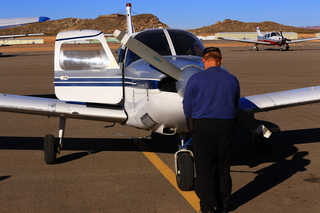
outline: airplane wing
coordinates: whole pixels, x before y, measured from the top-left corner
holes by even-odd
[[[43,98],[29,96],[25,96],[4,94],[0,94],[0,111],[40,115],[51,117],[56,117],[69,118],[102,121],[117,123],[121,123],[126,121],[127,116],[122,107],[117,107],[113,106],[100,108],[95,106],[91,106],[81,102],[72,102],[62,101],[57,99]]]
[[[7,39],[6,41],[1,44],[0,45],[1,46],[3,45],[10,40],[14,38],[20,37],[33,36],[46,35],[43,33],[40,33],[36,34],[28,34],[12,35],[4,35],[0,36],[0,39]]]
[[[13,35],[4,35],[0,36],[0,38],[11,38],[20,37],[33,36],[46,35],[43,33],[39,33],[37,34],[27,34]]]
[[[271,93],[242,97],[240,100],[239,106],[244,110],[249,113],[254,113],[258,112],[267,111],[295,106],[311,104],[320,102],[320,86],[314,86],[316,87],[311,87],[291,90]]]
[[[225,40],[240,42],[248,43],[261,44],[265,44],[267,45],[271,43],[259,41],[255,39],[237,39],[225,37],[218,37],[218,39]]]
[[[258,134],[260,134],[267,138],[270,136],[271,132],[263,125],[253,117],[248,116],[248,113],[253,114],[259,112],[267,111],[296,106],[303,105],[311,104],[320,102],[320,86],[316,86],[318,87],[313,87],[291,90],[272,93],[249,96],[240,98],[239,107],[237,113],[238,121],[248,128],[248,129],[253,130]]]
[[[315,37],[315,38],[301,39],[295,40],[287,41],[287,43],[295,43],[307,41],[314,40],[320,40],[320,37]]]

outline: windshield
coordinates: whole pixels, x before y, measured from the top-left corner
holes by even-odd
[[[149,47],[161,55],[165,56],[166,55],[187,55],[202,56],[203,45],[202,45],[201,41],[197,39],[194,35],[186,31],[169,29],[153,29],[149,30],[143,31],[135,36],[135,38]],[[126,57],[126,62],[125,66],[129,65],[136,60],[141,59],[136,54],[129,50],[128,49]],[[168,32],[167,36],[164,31]]]

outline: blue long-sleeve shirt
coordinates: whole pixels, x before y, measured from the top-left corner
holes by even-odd
[[[183,102],[183,106],[184,112],[186,118],[201,119],[199,118],[220,119],[234,119],[236,116],[236,108],[237,108],[240,96],[240,89],[238,80],[236,77],[225,70],[221,69],[218,67],[210,67],[191,76],[187,83],[185,90]]]

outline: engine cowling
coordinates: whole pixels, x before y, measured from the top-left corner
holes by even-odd
[[[203,68],[199,66],[195,65],[187,65],[187,66],[182,68],[182,73],[179,80],[176,84],[176,88],[178,93],[182,98],[184,97],[184,93],[186,85],[190,77],[194,74],[202,70],[203,70]]]

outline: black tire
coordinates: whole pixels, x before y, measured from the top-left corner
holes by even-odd
[[[51,134],[49,134],[45,136],[44,141],[44,158],[46,163],[49,164],[54,164],[56,161],[56,157],[58,150],[58,145],[56,141],[55,142],[55,137]]]
[[[177,158],[178,173],[176,176],[176,178],[177,184],[180,190],[185,191],[189,191],[194,189],[194,165],[192,156],[189,153],[185,152],[184,153],[180,153]]]

